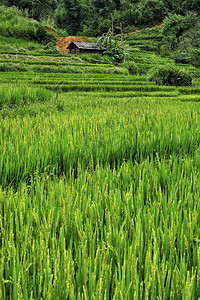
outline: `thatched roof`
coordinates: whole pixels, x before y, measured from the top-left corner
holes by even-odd
[[[77,48],[83,50],[91,50],[102,51],[106,51],[106,48],[104,47],[102,47],[96,43],[88,42],[80,42],[72,41],[68,47],[66,48],[68,49]]]

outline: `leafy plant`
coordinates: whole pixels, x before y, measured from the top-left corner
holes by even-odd
[[[113,34],[111,30],[110,28],[107,33],[102,35],[96,42],[102,46],[106,47],[106,52],[105,50],[104,54],[111,56],[115,62],[120,63],[124,61],[129,55],[127,47],[128,46],[124,43],[126,42],[119,42],[113,38]]]

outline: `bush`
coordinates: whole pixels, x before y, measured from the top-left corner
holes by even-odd
[[[190,62],[196,67],[200,67],[200,49],[196,48],[194,48],[190,50]]]
[[[56,46],[54,42],[48,42],[50,43],[46,44],[45,49],[47,53],[52,54],[59,54],[60,53],[58,49],[57,50]]]
[[[36,37],[39,42],[45,45],[46,45],[50,43],[56,45],[56,37],[49,33],[47,31],[45,27],[41,25],[39,25],[36,31]]]
[[[122,63],[122,67],[126,68],[129,72],[129,74],[133,75],[137,75],[138,73],[138,68],[137,64],[133,61],[126,61]]]
[[[154,82],[155,80],[156,84],[163,85],[182,86],[188,86],[192,85],[192,79],[191,75],[189,71],[183,68],[179,68],[174,65],[170,64],[164,66],[160,65],[150,70],[147,75],[149,80]]]

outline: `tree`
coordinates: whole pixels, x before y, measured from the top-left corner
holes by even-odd
[[[164,19],[162,27],[162,32],[164,36],[174,35],[177,38],[179,38],[183,33],[191,28],[193,28],[198,22],[198,17],[196,13],[192,12],[188,12],[185,16],[176,14],[170,14]]]
[[[82,9],[81,2],[77,0],[64,0],[65,11],[64,13],[65,19],[66,29],[69,33],[70,34],[76,34],[79,30],[80,32],[80,25],[82,20],[81,15],[82,17]]]
[[[144,24],[149,25],[155,24],[162,21],[167,14],[167,13],[166,9],[162,0],[146,0],[139,2],[135,10],[135,15],[136,23],[144,25]]]
[[[183,1],[183,7],[184,11],[194,11],[199,13],[200,11],[200,0],[187,0]]]
[[[163,36],[164,36],[160,46],[160,52],[163,54],[168,55],[172,57],[177,61],[183,61],[188,62],[191,55],[189,54],[194,52],[192,50],[200,47],[200,34],[199,27],[198,22],[199,24],[199,19],[197,14],[193,12],[188,12],[185,16],[176,14],[169,14],[169,16],[164,19],[162,29]]]
[[[100,16],[106,17],[114,10],[115,6],[115,4],[113,0],[93,0],[93,4],[94,10],[97,14],[98,15],[102,15]],[[119,0],[118,3],[119,5]]]
[[[57,26],[66,30],[69,34],[73,34],[73,35],[77,34],[78,31],[81,31],[81,27],[83,12],[83,5],[81,1],[79,0],[61,0],[59,3],[54,15],[55,17],[55,21]]]
[[[118,11],[121,7],[121,1],[119,0],[114,0],[115,6],[115,7]]]
[[[165,37],[170,35],[174,35],[176,38],[181,34],[182,30],[183,23],[184,17],[184,16],[176,14],[172,14],[172,13],[168,15],[169,16],[165,18],[162,25],[162,32]]]
[[[38,20],[45,15],[47,15],[55,10],[58,4],[58,1],[56,0],[7,0],[7,5],[12,6],[17,6],[20,10],[28,9],[29,15],[30,16]]]

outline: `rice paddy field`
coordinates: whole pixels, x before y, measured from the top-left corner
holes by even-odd
[[[0,299],[187,299],[200,299],[200,117],[200,88],[199,69],[188,66],[194,74],[194,87],[183,87],[157,86],[141,75],[129,75],[127,69],[104,63],[98,65],[86,62],[74,56],[23,54],[5,54],[2,46],[0,59]],[[155,52],[149,52],[138,45],[133,47],[131,52],[140,69],[146,71],[157,63],[167,63],[170,59],[157,56]]]

